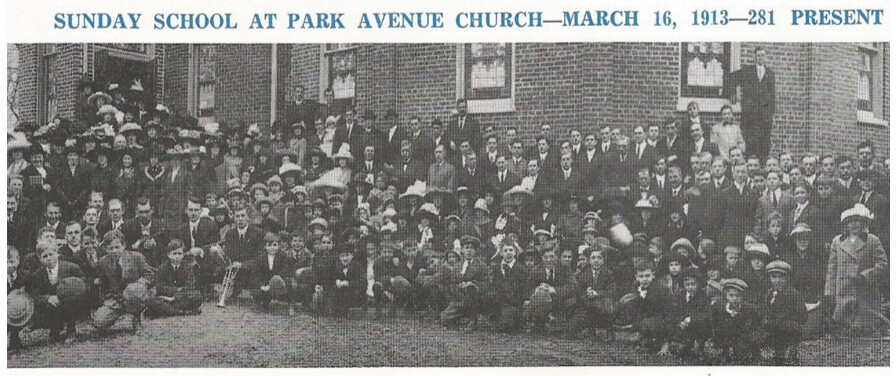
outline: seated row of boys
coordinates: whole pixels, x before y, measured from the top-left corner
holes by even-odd
[[[786,284],[792,268],[783,260],[768,263],[768,248],[759,243],[747,249],[752,269],[738,265],[739,251],[735,246],[726,250],[726,265],[708,264],[704,273],[674,255],[658,262],[636,258],[634,269],[637,283],[620,287],[606,263],[610,249],[599,246],[584,250],[587,266],[576,270],[559,265],[557,248],[544,249],[538,263],[531,257],[520,260],[518,246],[510,243],[501,246],[494,262],[486,263],[480,255],[480,239],[464,235],[460,253],[452,249],[440,255],[427,248],[422,254],[414,242],[405,245],[404,252],[381,246],[374,236],[361,239],[362,258],[355,258],[354,246],[347,244],[334,251],[333,235],[319,228],[311,243],[313,252],[305,247],[303,233],[292,234],[288,247],[280,246],[288,240],[269,232],[264,237],[264,253],[241,265],[235,281],[237,291],[248,290],[260,305],[267,307],[274,301],[286,302],[292,315],[294,302],[319,312],[344,316],[351,307],[374,305],[379,315],[382,307],[432,310],[444,326],[475,328],[487,320],[496,331],[515,332],[531,321],[535,331],[545,331],[548,322],[557,322],[568,337],[576,337],[586,330],[594,336],[596,329],[604,329],[607,340],[613,340],[613,328],[625,319],[639,331],[643,345],[668,355],[670,341],[683,344],[685,354],[700,354],[708,338],[726,355],[749,361],[757,356],[760,343],[773,343],[777,360],[783,361],[787,353],[793,360],[802,322],[806,320],[806,308],[797,291]],[[74,321],[90,308],[95,308],[94,321],[102,320],[101,328],[109,326],[126,313],[133,313],[133,330],[140,325],[140,313],[145,305],[150,316],[197,314],[203,298],[199,275],[208,274],[196,255],[206,253],[200,249],[186,250],[182,241],[174,239],[167,246],[168,263],[162,263],[154,273],[140,253],[125,250],[121,233],[115,230],[104,235],[105,256],[96,247],[96,235],[90,228],[83,233],[84,259],[60,260],[52,232],[41,232],[38,250],[42,270],[32,272],[25,282],[15,277],[19,253],[10,247],[9,257],[11,289],[23,286],[37,301],[37,320],[50,329],[54,341],[74,332]],[[125,295],[132,282],[155,286],[156,295],[135,303]],[[83,279],[90,292],[60,294],[57,289],[72,277]],[[11,347],[21,347],[17,331],[12,334]]]

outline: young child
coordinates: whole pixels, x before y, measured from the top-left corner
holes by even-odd
[[[727,246],[724,250],[724,255],[725,263],[721,270],[721,279],[731,279],[735,278],[740,279],[748,278],[750,272],[749,267],[745,266],[741,258],[741,249],[735,246]]]
[[[743,279],[750,287],[747,291],[747,299],[751,302],[758,305],[763,300],[763,296],[770,286],[765,269],[766,265],[772,258],[766,245],[762,243],[758,243],[750,246],[747,250],[747,259],[749,260],[750,268],[749,273],[746,274]]]
[[[601,247],[590,249],[586,254],[589,264],[589,268],[582,271],[576,277],[576,302],[573,316],[567,333],[569,337],[576,338],[583,329],[588,329],[590,334],[595,334],[594,329],[606,329],[605,341],[610,342],[616,339],[612,329],[613,317],[616,307],[614,296],[616,290],[615,279],[611,271],[605,267],[605,250]]]
[[[278,235],[272,232],[267,232],[263,237],[265,253],[258,256],[255,261],[255,265],[252,276],[252,294],[255,301],[261,308],[268,309],[273,307],[275,303],[289,303],[289,315],[294,316],[294,309],[288,301],[290,294],[289,285],[286,281],[292,276],[292,266],[286,254],[280,250],[280,239]]]
[[[527,269],[516,259],[517,249],[513,244],[504,244],[501,248],[502,261],[492,268],[490,280],[490,289],[494,295],[488,308],[492,310],[490,318],[496,325],[496,329],[500,332],[517,332],[522,324],[522,306],[527,297],[526,291]]]
[[[184,255],[184,243],[177,238],[169,242],[167,246],[168,263],[163,263],[155,274],[156,280],[156,296],[148,301],[148,314],[155,316],[195,315],[201,313],[200,306],[202,302],[202,297],[192,269],[183,263]]]
[[[700,289],[701,276],[699,271],[695,268],[688,268],[682,273],[683,289],[675,297],[676,307],[674,321],[676,325],[673,336],[676,340],[684,345],[683,356],[698,356],[702,355],[705,342],[711,336],[710,316],[709,312],[710,304],[710,299],[705,292]]]
[[[783,261],[773,261],[765,267],[772,287],[766,291],[767,297],[765,301],[765,318],[762,326],[767,344],[773,348],[775,365],[780,366],[789,364],[796,365],[798,361],[798,347],[801,340],[802,326],[807,320],[808,316],[806,306],[798,291],[790,285],[789,279],[792,269],[790,265]]]
[[[118,230],[113,230],[103,235],[103,243],[105,247],[106,255],[99,259],[97,267],[100,293],[104,301],[103,305],[94,312],[94,325],[100,328],[109,328],[121,317],[127,313],[132,315],[131,332],[135,333],[141,326],[141,316],[148,298],[147,287],[153,279],[153,272],[142,253],[126,250],[124,243],[124,235]]]
[[[765,235],[763,243],[768,247],[771,257],[775,259],[779,259],[783,256],[783,252],[789,247],[789,237],[782,233],[785,224],[784,218],[777,212],[773,212],[767,219],[767,231]]]
[[[45,327],[50,329],[49,338],[50,342],[59,342],[67,336],[76,334],[75,321],[84,300],[66,301],[61,296],[61,291],[57,295],[57,289],[66,278],[73,277],[83,279],[83,273],[76,264],[59,260],[56,243],[39,242],[36,247],[36,253],[42,266],[31,274],[26,284],[26,290],[35,300],[35,321],[38,327]],[[64,328],[66,333],[61,333]]]
[[[759,344],[756,333],[761,323],[762,318],[758,307],[748,302],[745,297],[745,292],[748,288],[747,283],[737,278],[724,280],[723,286],[725,299],[719,303],[713,305],[712,311],[713,341],[717,347],[722,351],[721,356],[725,362],[735,361],[738,365],[749,365],[756,360],[759,354]]]
[[[19,251],[13,246],[9,246],[7,252],[7,282],[8,302],[13,293],[25,295],[22,290],[25,285],[25,277],[19,269],[20,261]],[[8,319],[7,329],[9,337],[9,348],[14,351],[22,350],[23,346],[20,335],[21,330],[29,322],[25,320],[14,325],[10,324]],[[8,309],[8,313],[12,313],[12,309]],[[23,311],[27,310],[25,307]]]
[[[672,296],[677,296],[684,289],[683,282],[683,275],[682,271],[687,263],[687,258],[678,253],[673,253],[667,258],[668,262],[666,266],[668,272],[662,280],[664,285],[668,288],[669,292]]]
[[[668,290],[660,283],[655,280],[655,266],[651,263],[642,261],[635,266],[637,284],[636,291],[628,294],[621,299],[621,303],[630,306],[630,313],[633,319],[634,326],[639,333],[641,346],[650,349],[659,348],[658,355],[670,355],[668,339],[669,329],[671,325],[670,314],[674,305]]]
[[[331,272],[327,281],[327,285],[323,287],[325,299],[329,301],[330,313],[337,316],[345,316],[349,313],[349,309],[361,305],[365,298],[365,282],[366,278],[364,268],[358,263],[353,261],[354,254],[352,248],[348,246],[342,246],[338,252],[338,258]]]

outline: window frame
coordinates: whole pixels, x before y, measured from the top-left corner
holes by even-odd
[[[889,126],[889,122],[883,118],[883,61],[881,49],[877,42],[873,43],[862,43],[858,45],[857,51],[860,58],[863,55],[870,55],[870,78],[869,82],[870,88],[870,99],[871,111],[859,108],[858,90],[856,90],[856,112],[857,122],[861,124],[884,126]],[[863,67],[857,65],[856,78],[856,85],[858,85],[859,74],[863,71]]]
[[[200,95],[200,70],[201,48],[203,44],[190,44],[189,46],[187,96],[187,112],[198,120],[199,125],[203,125],[217,120],[216,116],[213,112],[212,116],[200,117],[199,109],[200,103],[199,97]],[[217,71],[215,75],[217,85]]]
[[[518,62],[516,43],[508,43],[510,46],[510,95],[508,98],[486,99],[474,99],[466,98],[466,54],[468,43],[457,44],[456,75],[456,99],[465,98],[467,101],[467,109],[468,113],[476,114],[495,113],[507,113],[515,111],[517,60]]]
[[[338,54],[350,52],[354,54],[354,73],[355,87],[351,97],[345,98],[336,98],[335,101],[347,101],[354,104],[358,97],[357,84],[358,84],[357,65],[361,44],[336,44],[337,48],[329,48],[334,44],[322,43],[320,49],[320,68],[318,100],[319,103],[326,103],[325,92],[327,88],[331,86],[330,77],[330,71],[331,57]]]
[[[684,45],[691,42],[679,42],[679,51],[677,55],[678,63],[677,69],[679,81],[677,87],[677,92],[678,100],[676,106],[677,112],[685,112],[689,103],[695,102],[699,105],[701,113],[715,113],[720,111],[723,106],[730,105],[735,113],[741,113],[741,103],[731,104],[729,99],[725,98],[710,98],[688,97],[682,96],[682,86],[684,83],[682,79],[681,70],[685,63],[682,58]],[[729,44],[729,66],[728,73],[735,72],[743,66],[741,56],[741,42],[724,42]],[[727,85],[724,81],[722,85]]]
[[[38,114],[39,124],[47,124],[51,120],[49,104],[50,88],[49,71],[53,64],[52,60],[60,55],[60,44],[41,44],[38,46],[39,52],[39,87],[38,94],[39,99]],[[57,99],[55,116],[59,114],[58,109],[58,97]],[[56,81],[58,85],[58,76]]]

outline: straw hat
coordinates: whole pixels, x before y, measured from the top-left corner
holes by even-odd
[[[35,308],[33,300],[23,289],[18,289],[11,292],[7,295],[7,312],[8,318],[7,322],[9,326],[16,327],[24,327],[30,320],[33,315]]]
[[[870,222],[873,218],[873,216],[870,211],[867,207],[860,203],[856,203],[854,207],[846,210],[842,212],[841,217],[841,222],[845,222],[849,220],[856,219],[862,220],[866,222]]]

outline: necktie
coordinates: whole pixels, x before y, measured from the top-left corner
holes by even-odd
[[[553,282],[554,280],[554,273],[553,269],[550,269],[548,275],[548,280],[549,282]]]
[[[777,291],[772,291],[770,295],[770,297],[769,304],[774,304],[777,293]]]
[[[772,192],[773,204],[773,205],[776,209],[778,207],[778,203],[777,194],[774,192]]]
[[[196,227],[191,225],[191,233],[190,231],[191,239],[191,247],[195,247],[196,245],[196,240],[197,236],[196,231]]]
[[[862,204],[867,206],[867,202],[870,195],[866,192],[862,194],[861,202]]]
[[[803,209],[802,206],[798,206],[796,209],[793,220],[794,224],[798,223],[798,220],[800,216]]]
[[[504,184],[504,174],[506,173],[502,172],[500,173],[499,174],[499,179],[500,183]]]
[[[344,268],[343,271],[343,275],[347,277],[348,269],[349,268]]]
[[[459,128],[462,130],[464,127],[465,117],[460,117],[459,120]]]
[[[508,264],[504,263],[502,263],[502,272],[505,278],[506,277],[507,277],[510,271],[510,268]]]
[[[638,144],[637,147],[637,154],[639,159],[640,159],[642,155],[643,147],[641,144]]]
[[[239,236],[239,240],[242,241],[245,239],[245,235],[244,233],[240,233]]]

